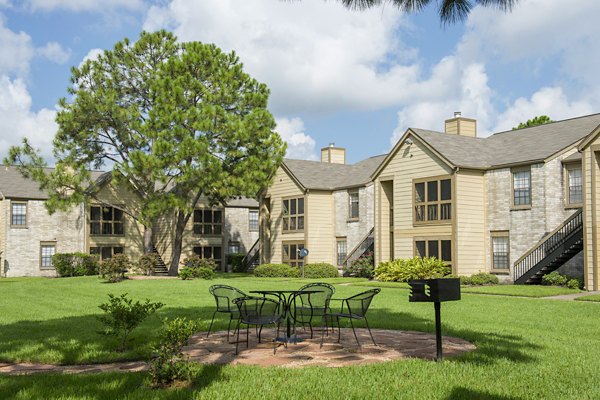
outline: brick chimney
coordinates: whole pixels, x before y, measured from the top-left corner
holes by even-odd
[[[325,147],[321,149],[321,162],[329,163],[344,164],[346,163],[346,148],[335,147],[335,143],[330,143],[329,146]]]
[[[477,137],[477,124],[475,119],[466,118],[461,116],[461,112],[455,112],[454,117],[445,121],[445,133],[459,135],[464,136]]]

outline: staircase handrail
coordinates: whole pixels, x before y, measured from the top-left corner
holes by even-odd
[[[550,252],[563,243],[574,233],[580,230],[583,224],[583,210],[580,209],[566,220],[554,230],[546,235],[539,241],[528,251],[521,256],[514,264],[514,269],[513,273],[515,281],[526,273],[530,269],[545,258]]]
[[[255,256],[259,250],[259,245],[260,239],[257,239],[250,249],[247,253],[242,260],[242,265],[250,265],[249,263]]]
[[[369,231],[358,243],[348,254],[344,260],[342,265],[346,265],[347,263],[354,254],[355,252],[359,250],[364,242],[369,239],[374,232],[374,227],[372,227]]]

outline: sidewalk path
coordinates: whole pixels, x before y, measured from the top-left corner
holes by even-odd
[[[587,292],[583,292],[571,294],[553,296],[543,297],[543,299],[566,300],[574,300],[574,299],[590,295],[599,294],[600,294],[600,291],[589,291]]]

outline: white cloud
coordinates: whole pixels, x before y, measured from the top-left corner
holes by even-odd
[[[217,2],[196,2],[174,0],[163,6],[151,6],[143,29],[152,31],[161,28],[173,29],[181,41],[198,40],[215,44],[227,51],[235,49],[250,74],[268,85],[272,90],[271,107],[275,113],[287,115],[302,112],[325,112],[341,110],[372,110],[406,101],[414,94],[420,70],[414,63],[414,49],[406,49],[399,40],[396,31],[404,20],[399,11],[392,7],[374,9],[362,12],[347,10],[337,2],[315,1],[290,2],[273,0],[240,1],[224,0]],[[410,62],[396,61],[405,58]]]
[[[21,76],[25,76],[29,70],[29,64],[34,54],[30,36],[24,32],[20,32],[16,33],[5,27],[2,15],[0,15],[0,74],[15,74]]]
[[[6,156],[10,146],[20,144],[23,137],[27,137],[33,146],[40,149],[45,159],[50,160],[52,156],[52,141],[57,128],[55,121],[56,111],[44,108],[36,112],[31,111],[32,100],[24,83],[21,79],[11,79],[3,74],[0,78],[0,157]]]
[[[71,49],[64,49],[59,43],[55,42],[48,42],[45,47],[39,48],[37,49],[37,53],[41,56],[46,58],[58,64],[65,64],[69,60],[71,53]]]
[[[143,7],[143,0],[104,0],[100,1],[96,0],[25,0],[25,6],[32,11],[47,11],[64,10],[76,12],[85,12],[89,11],[102,12],[118,9],[137,10]]]
[[[317,160],[315,149],[316,142],[313,138],[305,133],[305,128],[302,119],[298,118],[277,118],[277,131],[285,142],[288,144],[286,157],[296,159]]]
[[[79,64],[79,68],[80,67],[88,60],[95,60],[105,51],[102,49],[96,48],[92,48],[86,55]]]

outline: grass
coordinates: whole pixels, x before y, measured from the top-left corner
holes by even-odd
[[[372,365],[333,369],[314,367],[298,369],[220,366],[201,367],[192,387],[166,390],[149,390],[145,386],[147,375],[143,373],[115,373],[91,375],[42,375],[18,377],[0,376],[0,398],[31,399],[115,399],[179,399],[296,398],[367,399],[371,398],[434,399],[481,399],[504,400],[529,399],[600,399],[600,385],[592,371],[600,369],[600,348],[597,337],[600,327],[599,304],[527,298],[477,295],[465,293],[462,301],[442,304],[443,334],[463,338],[477,344],[477,351],[439,363],[412,359]],[[0,358],[4,360],[21,360],[65,363],[147,358],[162,317],[185,316],[199,319],[207,328],[213,305],[207,289],[213,283],[228,283],[247,291],[262,288],[296,288],[308,280],[262,279],[236,276],[209,281],[152,280],[103,284],[94,278],[40,279],[0,279],[3,309],[0,315]],[[168,305],[132,334],[134,349],[120,354],[112,351],[116,343],[113,339],[98,335],[97,306],[107,298],[106,294],[128,292],[132,298],[164,302]],[[380,285],[384,289],[375,299],[369,314],[371,327],[434,332],[433,305],[425,303],[409,303],[407,290]],[[362,286],[337,285],[335,297],[343,297],[359,292]],[[225,320],[219,320],[219,328],[225,327]],[[348,280],[330,280],[342,284]],[[372,282],[354,282],[363,286]]]
[[[591,295],[579,297],[574,300],[580,301],[593,302],[600,302],[600,294],[593,294],[595,295]]]

